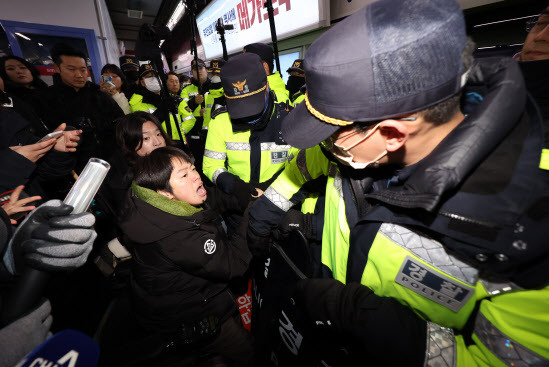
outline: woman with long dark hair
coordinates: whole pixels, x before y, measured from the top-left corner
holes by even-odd
[[[106,82],[102,80],[100,84],[100,90],[110,95],[117,103],[126,115],[130,113],[129,99],[131,98],[131,93],[129,90],[128,83],[124,74],[119,67],[113,64],[106,64],[102,69],[101,74],[102,76],[109,77],[113,80],[110,82]]]
[[[31,127],[35,135],[42,136],[48,132],[48,129],[41,120],[37,112],[40,105],[40,93],[47,89],[48,85],[41,79],[38,69],[33,65],[22,58],[13,55],[0,58],[0,76],[4,81],[5,92],[14,99],[13,104],[13,108],[28,121],[31,122]]]
[[[148,155],[157,148],[173,145],[171,140],[162,129],[161,124],[154,115],[144,112],[136,112],[127,115],[117,120],[116,133],[116,141],[119,149],[113,155],[109,160],[111,167],[104,185],[103,193],[116,214],[124,200],[125,195],[129,188],[133,177],[133,167],[138,158]]]

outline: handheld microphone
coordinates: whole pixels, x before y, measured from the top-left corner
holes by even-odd
[[[2,311],[1,324],[6,325],[17,319],[31,309],[36,302],[40,299],[45,288],[50,278],[50,274],[44,271],[28,267],[26,267],[18,280],[16,285],[7,297]],[[111,166],[106,162],[97,158],[91,158],[66,197],[64,203],[73,206],[72,214],[77,214],[82,213],[87,210],[95,195],[99,189]],[[16,233],[12,239],[14,247],[21,245],[17,241],[20,236]]]
[[[15,367],[39,367],[43,366],[60,367],[93,367],[97,366],[99,355],[99,347],[92,338],[78,331],[68,329],[60,332],[51,337],[35,349],[21,361]]]

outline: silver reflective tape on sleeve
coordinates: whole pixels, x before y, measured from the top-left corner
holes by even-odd
[[[507,336],[498,329],[479,311],[475,320],[474,333],[485,346],[499,359],[508,366],[549,366],[549,360],[530,350]]]
[[[306,150],[302,150],[298,153],[296,161],[297,165],[297,166],[300,172],[307,181],[311,181],[312,179],[307,167],[306,154]]]
[[[227,150],[242,151],[249,151],[251,150],[251,146],[249,143],[239,142],[226,142],[226,148]]]
[[[272,142],[267,142],[265,143],[261,143],[260,146],[261,151],[283,150],[288,150],[292,148],[290,145],[277,145],[276,143]]]
[[[187,102],[188,100],[189,102],[189,98],[183,98],[183,101]]]
[[[224,160],[227,158],[227,154],[222,152],[218,152],[207,149],[205,149],[204,153],[204,157],[208,157],[208,158],[220,160]]]
[[[227,172],[227,170],[223,168],[220,168],[213,173],[212,177],[212,181],[215,185],[217,180],[217,179],[221,173]]]
[[[181,119],[181,121],[185,121],[193,119],[195,117],[192,115],[190,115],[186,117]]]
[[[206,108],[212,108],[213,106],[213,104],[206,104]]]
[[[290,201],[277,192],[272,186],[269,186],[263,195],[275,205],[282,210],[286,212],[290,209],[293,205]]]
[[[215,104],[214,109],[214,110],[219,108],[224,106],[220,104]]]
[[[146,111],[146,112],[151,114],[156,111],[156,108],[151,108]]]
[[[426,354],[424,364],[425,367],[454,367],[456,364],[456,347],[453,330],[449,328],[446,328],[434,323],[427,322],[427,343]]]
[[[335,176],[333,185],[336,190],[337,191],[340,198],[343,198],[342,185],[342,178],[339,172],[340,171],[337,171]]]
[[[462,281],[474,287],[478,279],[478,270],[450,255],[446,251],[443,245],[437,241],[421,235],[407,228],[393,224],[385,223],[380,226],[379,232],[396,244],[410,252],[442,272]]]

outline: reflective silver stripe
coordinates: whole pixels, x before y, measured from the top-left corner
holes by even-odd
[[[198,95],[198,92],[192,92],[188,93],[189,96],[192,97],[190,96],[194,96]]]
[[[181,119],[181,121],[186,121],[194,118],[194,116],[192,115],[190,115],[186,117]]]
[[[488,293],[493,296],[499,294],[503,292],[508,292],[514,290],[518,290],[522,289],[522,288],[513,283],[505,282],[501,282],[503,283],[489,281],[484,279],[480,279],[479,281],[483,286],[487,293]]]
[[[203,125],[202,130],[208,130],[208,126],[204,126]]]
[[[261,143],[260,146],[261,151],[283,150],[287,150],[291,149],[291,146],[289,145],[277,145],[276,143],[272,142],[269,142],[265,143]]]
[[[340,198],[343,198],[342,185],[342,178],[339,172],[339,171],[335,174],[333,186],[337,191]]]
[[[420,235],[404,227],[398,225],[385,223],[380,226],[379,232],[401,247],[409,251],[437,269],[474,287],[478,279],[478,270],[448,254],[442,244],[432,239]]]
[[[223,107],[223,105],[219,104],[215,104],[214,109],[215,110],[221,107]]]
[[[307,167],[306,154],[306,150],[300,150],[297,156],[296,162],[299,170],[304,177],[307,181],[311,181],[312,179]]]
[[[227,150],[244,151],[250,151],[251,149],[251,147],[249,143],[237,142],[226,142],[226,148]]]
[[[206,107],[208,108],[212,108],[213,106],[213,104],[207,104]]]
[[[227,170],[223,168],[220,168],[213,173],[212,177],[212,181],[215,185],[217,180],[217,179],[219,175],[225,172],[227,172]]]
[[[481,342],[498,358],[504,363],[509,366],[549,366],[549,360],[528,349],[510,338],[498,329],[480,312],[479,312],[475,321],[474,332]]]
[[[272,186],[269,186],[265,191],[263,195],[275,205],[282,210],[286,212],[290,209],[293,205],[290,201],[277,192]]]
[[[146,111],[146,112],[151,114],[156,111],[156,108],[151,108]]]
[[[291,153],[288,158],[288,161],[290,161],[294,159],[294,155],[295,154]]]
[[[204,153],[204,157],[208,157],[208,158],[220,160],[224,160],[227,158],[227,154],[226,153],[218,152],[207,149],[205,149]]]
[[[433,367],[454,367],[456,364],[456,347],[453,330],[449,328],[446,328],[431,322],[427,322],[427,345],[424,366]]]
[[[183,98],[183,101],[189,101],[189,98]]]

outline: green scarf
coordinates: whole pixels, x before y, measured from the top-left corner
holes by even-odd
[[[178,216],[188,217],[202,210],[202,208],[197,208],[186,202],[182,201],[173,200],[150,189],[138,186],[133,180],[131,186],[133,191],[137,196],[140,199],[152,206],[160,210],[173,215]]]

